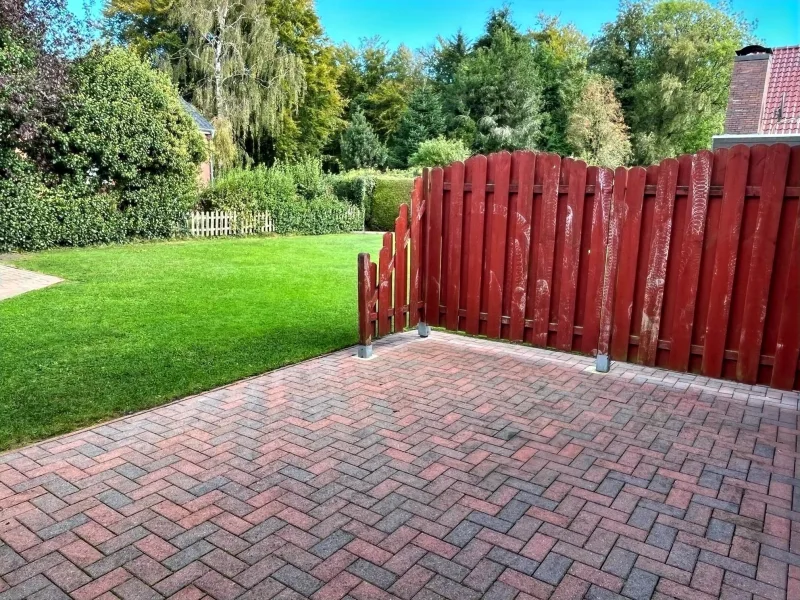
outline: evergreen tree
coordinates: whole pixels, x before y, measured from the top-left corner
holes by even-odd
[[[566,131],[569,118],[574,109],[574,105],[585,86],[587,75],[587,58],[589,50],[589,43],[585,36],[570,24],[562,26],[556,17],[539,16],[539,28],[531,34],[534,44],[534,58],[542,84],[542,123],[539,147],[543,150],[568,155],[573,153],[573,149],[567,141]]]
[[[346,169],[381,168],[387,163],[387,152],[386,148],[372,129],[362,111],[358,110],[352,116],[350,122],[341,137],[340,142],[342,166]]]
[[[448,128],[451,135],[463,140],[476,152],[491,152],[502,149],[535,148],[539,136],[541,120],[540,110],[541,84],[530,40],[521,34],[512,23],[508,12],[494,12],[488,21],[486,33],[471,52],[459,65],[452,84],[445,87],[443,94],[449,118]]]
[[[391,152],[392,165],[402,169],[408,166],[408,160],[422,142],[436,138],[444,134],[446,124],[440,99],[431,86],[425,86],[415,91],[410,100],[408,107],[402,117],[398,128],[392,139]]]

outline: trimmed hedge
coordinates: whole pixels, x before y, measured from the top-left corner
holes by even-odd
[[[414,182],[413,178],[401,178],[378,176],[375,181],[375,189],[373,197],[371,218],[368,224],[371,230],[382,231],[393,231],[395,220],[399,213],[399,206],[405,203],[409,205]]]
[[[362,175],[345,175],[331,175],[329,180],[334,194],[339,199],[361,208],[364,214],[365,222],[370,222],[372,214],[372,203],[376,182],[374,177]]]
[[[342,202],[332,197],[321,197],[309,201],[299,200],[288,202],[268,202],[267,208],[273,220],[276,233],[283,234],[292,233],[296,234],[313,235],[349,232],[363,229],[364,218],[361,209]]]
[[[0,181],[0,251],[34,251],[56,246],[81,246],[122,242],[132,239],[154,239],[183,234],[186,230],[185,214],[194,201],[191,196],[181,196],[178,182],[161,181],[159,186],[122,192],[93,193],[82,186],[72,183],[65,183],[52,187],[46,187],[35,173],[20,173],[10,179]]]

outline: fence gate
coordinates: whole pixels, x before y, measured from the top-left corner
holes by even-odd
[[[607,369],[608,358],[786,389],[800,389],[800,147],[779,144],[704,151],[644,168],[600,168],[557,155],[522,151],[479,156],[427,171],[415,181],[410,208],[403,204],[393,233],[385,233],[377,266],[366,253],[359,256],[360,356],[371,354],[371,339],[419,325],[424,336],[429,326],[598,356],[598,369]]]

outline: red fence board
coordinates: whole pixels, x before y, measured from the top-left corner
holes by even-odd
[[[556,233],[559,175],[561,163],[561,159],[558,155],[546,154],[539,157],[538,166],[543,173],[542,194],[542,206],[537,255],[533,320],[533,344],[546,347],[549,328],[550,305]]]
[[[608,235],[608,240],[605,255],[605,266],[601,291],[600,322],[598,335],[597,354],[602,355],[609,355],[613,320],[616,285],[619,270],[620,254],[625,211],[625,194],[628,174],[626,168],[619,167],[615,170]]]
[[[442,252],[442,208],[444,187],[443,182],[443,172],[442,168],[435,168],[430,174],[430,190],[427,200],[428,231],[426,233],[426,283],[425,320],[428,325],[437,326],[439,322],[440,285],[442,266],[441,262]]]
[[[505,151],[489,156],[489,167],[493,177],[494,186],[487,212],[486,258],[484,272],[484,288],[487,298],[487,311],[486,336],[499,338],[501,332],[502,306],[506,253],[506,244],[511,163],[511,155]]]
[[[686,371],[689,364],[696,301],[707,214],[713,158],[713,154],[708,151],[703,151],[691,157],[691,178],[688,197],[688,211],[682,243],[675,250],[680,253],[676,280],[677,292],[675,310],[673,317],[669,367],[674,370]]]
[[[636,276],[637,258],[639,254],[642,214],[647,171],[639,166],[629,170],[625,195],[625,212],[620,247],[620,261],[617,277],[611,345],[611,357],[616,360],[627,361],[629,352],[629,337],[631,332]]]
[[[408,289],[407,282],[407,276],[408,238],[409,234],[408,227],[408,204],[402,204],[399,209],[399,214],[395,222],[395,248],[394,263],[395,267],[394,282],[394,332],[402,332],[405,328]]]
[[[428,323],[455,330],[593,354],[609,354],[613,360],[635,360],[644,364],[788,388],[800,386],[800,150],[778,145],[734,148],[669,159],[647,168],[589,168],[581,161],[525,151],[474,157],[443,169],[426,170],[414,186],[409,216],[403,207],[394,232],[385,234],[378,267],[366,257],[359,257],[359,334],[362,341],[416,324],[422,314]]]
[[[391,307],[392,289],[392,281],[394,272],[393,235],[390,231],[383,235],[383,245],[379,253],[378,308],[378,336],[384,336],[391,332],[392,311]]]
[[[737,380],[747,383],[756,383],[757,379],[764,325],[778,231],[789,160],[789,147],[784,145],[774,145],[769,148],[761,190],[753,251],[747,283],[746,294],[737,368]]]
[[[416,327],[419,322],[419,303],[422,297],[421,244],[422,219],[424,208],[423,199],[423,178],[417,177],[414,182],[411,203],[411,222],[409,246],[410,263],[409,286],[409,327]]]
[[[585,199],[586,177],[586,164],[582,161],[570,162],[568,173],[568,193],[563,236],[562,273],[559,296],[556,347],[569,352],[572,348],[579,266],[581,255],[581,238],[583,222],[583,211]]]
[[[653,219],[653,235],[650,249],[641,326],[638,359],[640,363],[651,366],[655,363],[668,258],[672,225],[672,220],[678,172],[678,161],[674,159],[666,159],[660,164]]]
[[[457,331],[459,322],[461,271],[463,210],[464,164],[459,161],[450,165],[450,179],[452,183],[449,195],[448,219],[447,226],[448,233],[447,242],[448,246],[446,267],[447,273],[445,301],[446,305],[446,328]]]
[[[524,151],[512,154],[512,168],[517,186],[517,192],[513,209],[509,217],[510,263],[508,278],[510,289],[509,297],[510,309],[509,339],[513,341],[522,341],[524,336],[531,234],[531,228],[533,193],[533,181],[536,158],[534,152]]]
[[[468,333],[474,335],[479,334],[480,322],[481,292],[484,250],[484,231],[486,192],[487,162],[486,156],[478,155],[467,160],[465,167],[466,176],[471,188],[467,200],[466,215],[465,250],[467,254],[465,262],[466,278],[466,314],[464,330]]]
[[[602,291],[611,206],[613,191],[613,172],[607,168],[598,169],[593,212],[590,249],[585,302],[585,307],[581,345],[581,351],[587,354],[596,355],[600,326]]]

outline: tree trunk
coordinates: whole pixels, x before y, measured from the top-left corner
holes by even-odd
[[[221,2],[217,9],[217,32],[213,43],[214,57],[214,87],[216,114],[217,117],[227,118],[223,97],[223,80],[222,65],[224,45],[224,39],[228,9],[228,2]]]

